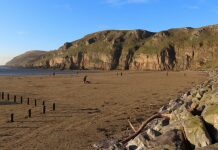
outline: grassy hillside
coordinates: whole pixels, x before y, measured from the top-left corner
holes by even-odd
[[[213,25],[195,29],[193,28],[186,28],[172,29],[155,33],[143,30],[111,30],[93,33],[88,35],[83,38],[76,41],[66,43],[58,49],[41,55],[35,59],[28,60],[27,57],[22,57],[26,60],[16,62],[16,64],[21,65],[37,67],[49,68],[72,69],[130,69],[145,70],[188,69],[208,68],[217,67],[218,49],[218,25]]]
[[[10,66],[17,66],[24,67],[33,66],[30,64],[32,64],[37,60],[41,58],[41,57],[47,53],[48,52],[44,51],[35,50],[33,51],[29,51],[25,53],[14,58],[5,65]]]

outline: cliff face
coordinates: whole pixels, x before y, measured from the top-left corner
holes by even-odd
[[[112,30],[99,32],[88,35],[81,39],[73,42],[66,43],[57,50],[46,53],[33,61],[26,61],[26,66],[45,68],[74,69],[104,69],[111,70],[115,69],[148,70],[170,70],[193,69],[214,67],[218,67],[217,59],[218,57],[218,25],[214,25],[196,29],[192,28],[171,29],[169,30],[156,33],[150,32],[144,30],[122,31]]]

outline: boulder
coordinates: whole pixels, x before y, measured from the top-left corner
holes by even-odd
[[[196,94],[196,98],[200,100],[202,97],[202,96],[199,92]]]
[[[184,150],[186,149],[185,144],[185,140],[183,134],[181,130],[179,130],[173,129],[175,130],[171,130],[165,133],[164,134],[157,137],[153,140],[149,141],[148,144],[149,149],[157,150],[158,149],[169,149]]]
[[[194,116],[188,119],[183,121],[182,124],[184,128],[185,134],[188,140],[195,148],[202,147],[209,145],[212,143],[211,138],[207,131],[203,121],[202,120],[199,116]]]
[[[145,139],[141,134],[139,135],[130,141],[128,142],[127,147],[126,145],[127,150],[146,150],[147,148],[145,145],[146,141],[145,143]]]
[[[147,135],[149,139],[155,139],[156,137],[161,135],[161,133],[153,129],[148,129],[146,132]]]
[[[218,111],[217,107],[218,109],[218,104],[214,104],[216,105],[210,105],[206,106],[206,108],[204,110],[202,114],[203,118],[204,119],[208,126],[209,132],[210,132],[213,139],[217,142],[218,142]]]
[[[212,94],[211,97],[211,102],[214,103],[218,103],[218,92],[216,92]]]
[[[184,104],[184,101],[182,99],[178,98],[175,100],[171,100],[168,106],[167,111],[171,112],[177,109]]]
[[[202,147],[206,146],[211,144],[211,140],[210,136],[207,131],[203,121],[199,116],[194,116],[183,106],[178,109],[172,113],[171,121],[170,124],[175,124],[174,126],[178,128],[183,128],[187,139],[195,148]]]
[[[202,148],[198,148],[195,150],[218,150],[218,143],[215,143],[217,144],[213,144]]]

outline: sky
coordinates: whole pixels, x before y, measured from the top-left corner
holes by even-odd
[[[74,41],[88,34],[98,31],[112,29],[130,29],[142,29],[156,32],[169,29],[169,28],[190,27],[199,27],[218,23],[218,0],[0,0],[0,65],[4,64],[12,58],[29,50],[53,50],[58,48],[66,42]]]

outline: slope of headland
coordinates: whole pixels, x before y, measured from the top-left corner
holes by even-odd
[[[29,60],[26,56],[20,59],[16,59],[6,64],[11,65],[30,67],[43,68],[70,69],[93,69],[112,70],[116,69],[135,70],[181,70],[192,69],[213,68],[218,67],[218,52],[217,54],[218,46],[218,25],[212,25],[199,28],[185,28],[171,29],[159,32],[151,32],[144,30],[110,30],[98,32],[90,34],[79,40],[71,42],[67,42],[62,46],[56,50],[41,54],[35,53],[37,57]]]

